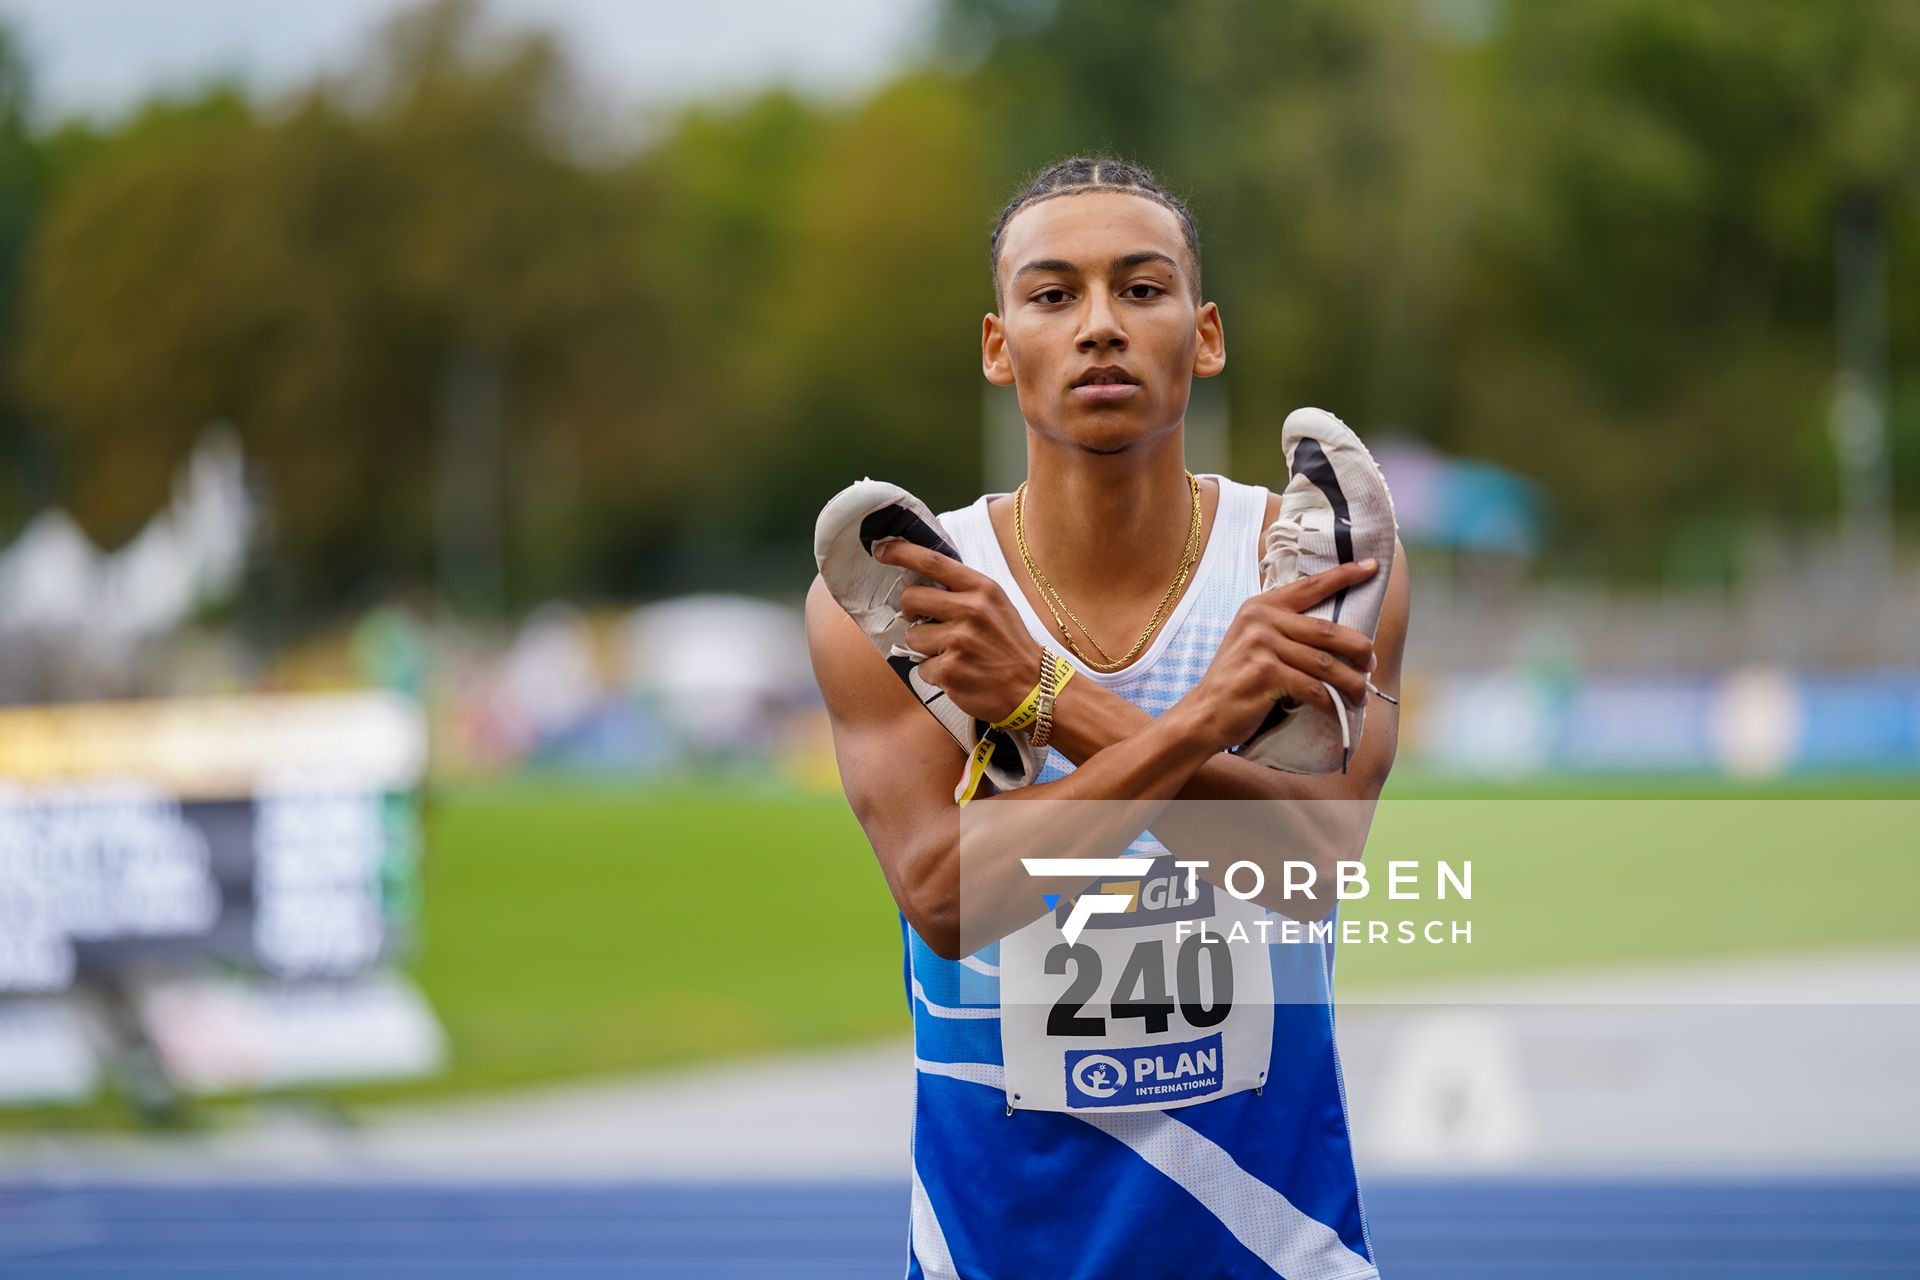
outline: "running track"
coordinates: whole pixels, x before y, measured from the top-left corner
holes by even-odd
[[[903,1274],[906,1193],[891,1185],[405,1187],[323,1185],[86,1187],[0,1186],[0,1277],[260,1277],[638,1277],[701,1280],[794,1277],[810,1280],[893,1280]],[[1480,1276],[1537,1277],[1920,1277],[1920,1180],[1784,1182],[1382,1182],[1366,1191],[1374,1242],[1387,1280]]]

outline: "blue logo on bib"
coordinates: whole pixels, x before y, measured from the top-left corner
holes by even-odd
[[[1217,1033],[1198,1040],[1155,1046],[1069,1051],[1065,1055],[1066,1095],[1068,1107],[1093,1107],[1168,1103],[1219,1092],[1223,1084],[1221,1036]]]

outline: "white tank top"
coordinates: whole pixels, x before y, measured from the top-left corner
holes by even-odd
[[[1201,478],[1218,481],[1220,502],[1194,577],[1146,651],[1125,669],[1110,673],[1095,672],[1070,653],[1063,653],[1081,678],[1091,679],[1156,716],[1163,712],[1200,681],[1241,604],[1259,590],[1257,544],[1269,495],[1267,488],[1242,484],[1205,472]],[[1059,645],[1033,609],[1008,562],[993,529],[986,506],[1000,494],[985,494],[968,507],[938,515],[965,564],[998,581],[1036,641],[1061,651]],[[1050,780],[1072,770],[1071,762],[1050,749],[1041,780]]]

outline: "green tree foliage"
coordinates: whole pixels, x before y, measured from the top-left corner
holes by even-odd
[[[1483,132],[1524,180],[1491,199],[1474,251],[1476,296],[1463,318],[1453,418],[1460,445],[1530,471],[1549,484],[1570,527],[1595,530],[1617,556],[1645,559],[1695,528],[1677,526],[1670,513],[1689,508],[1720,522],[1762,514],[1799,520],[1833,510],[1833,467],[1826,427],[1835,371],[1834,242],[1836,218],[1859,200],[1904,244],[1893,260],[1893,277],[1912,276],[1920,101],[1911,69],[1920,65],[1920,29],[1913,6],[1869,1],[1830,6],[1715,0],[1685,5],[1613,0],[1605,4],[1513,7],[1490,66]],[[1920,348],[1911,313],[1894,333],[1910,367]]]
[[[1677,539],[1760,518],[1806,519],[1831,513],[1835,499],[1826,424],[1834,371],[1833,242],[1835,217],[1851,201],[1868,201],[1894,238],[1893,278],[1913,275],[1920,147],[1920,11],[1898,0],[1808,6],[1793,0],[1579,0],[1506,5],[1468,0],[1222,0],[1191,6],[1088,0],[952,0],[950,34],[989,47],[975,81],[1008,157],[1027,167],[1063,150],[1114,146],[1150,161],[1193,195],[1228,327],[1236,464],[1251,475],[1280,472],[1269,425],[1300,402],[1334,406],[1367,427],[1396,426],[1538,478],[1560,512],[1571,558],[1627,570],[1651,568]],[[1895,367],[1915,368],[1920,328],[1909,290],[1895,290]],[[1911,503],[1920,423],[1910,380],[1894,403]]]
[[[43,199],[47,179],[45,150],[28,133],[27,118],[31,94],[29,72],[14,42],[0,30],[0,349],[17,341],[19,276],[34,218]],[[10,463],[0,484],[0,532],[10,532],[55,490],[51,454],[10,390],[0,386],[0,456]]]
[[[349,81],[320,85],[279,112],[197,113],[197,127],[157,131],[144,146],[108,145],[79,167],[44,217],[27,290],[31,321],[18,355],[19,378],[56,427],[71,471],[70,508],[107,545],[126,539],[164,498],[171,472],[210,420],[236,423],[269,499],[276,555],[298,578],[299,596],[311,603],[428,575],[442,466],[495,473],[510,544],[530,582],[568,571],[622,471],[644,456],[601,445],[628,435],[645,401],[648,346],[665,319],[635,252],[624,185],[570,157],[556,127],[570,82],[547,39],[488,40],[468,3],[442,3],[414,13],[392,30],[380,61]],[[499,370],[507,434],[498,456],[439,457],[435,415],[451,363],[472,354]]]
[[[939,78],[921,77],[899,82],[840,124],[803,179],[789,253],[771,278],[768,338],[779,359],[760,417],[773,434],[764,447],[768,466],[753,490],[753,525],[767,536],[806,530],[825,499],[860,474],[885,475],[947,506],[977,494],[982,386],[977,326],[992,304],[984,248],[986,208],[994,196],[968,103]]]

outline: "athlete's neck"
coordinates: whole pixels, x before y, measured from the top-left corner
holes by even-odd
[[[1143,598],[1149,611],[1176,575],[1189,538],[1192,500],[1184,463],[1183,429],[1174,429],[1157,441],[1118,454],[1098,455],[1030,434],[1024,529],[1029,550],[1047,578],[1077,612],[1125,613]],[[1210,526],[1215,497],[1210,484],[1202,483],[1203,539]]]

